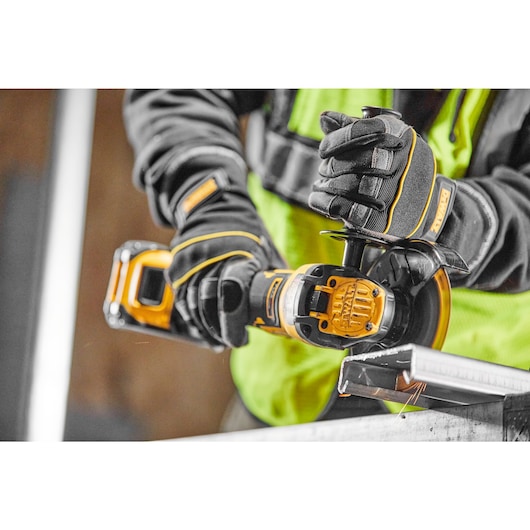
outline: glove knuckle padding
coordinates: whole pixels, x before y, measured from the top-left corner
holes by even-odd
[[[175,246],[173,250],[174,258],[169,269],[169,275],[173,288],[177,289],[195,274],[212,265],[236,256],[250,259],[263,252],[260,248],[261,242],[259,237],[251,233],[233,230],[224,232],[215,232],[187,240]]]
[[[321,178],[316,181],[309,199],[309,206],[324,215],[379,232],[405,237],[422,230],[436,179],[436,168],[432,151],[425,141],[407,124],[393,116],[382,115],[373,118],[345,120],[336,116],[326,122],[328,132],[321,143],[320,154],[323,160],[319,170]],[[337,124],[346,123],[341,129],[331,130],[329,123]]]
[[[322,113],[320,117],[320,126],[323,132],[327,134],[333,131],[341,128],[357,120],[357,119],[338,112],[332,111],[328,111]]]
[[[234,259],[229,261],[224,265],[219,282],[218,291],[218,299],[220,303],[218,310],[221,335],[226,343],[235,347],[245,345],[248,341],[248,334],[245,327],[248,323],[250,311],[249,302],[249,289],[253,277],[261,269],[259,260],[242,260]]]

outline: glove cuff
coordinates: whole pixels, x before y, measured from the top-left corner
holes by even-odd
[[[457,274],[451,274],[451,281],[456,286],[464,286],[469,287],[474,285],[478,276],[481,272],[482,265],[494,242],[498,231],[499,223],[495,207],[489,198],[472,179],[465,179],[469,182],[458,181],[455,203],[445,228],[438,239],[439,243],[457,251],[465,261],[469,269],[469,274],[464,276]]]
[[[166,169],[167,174],[173,175],[173,178],[167,179],[167,188],[161,192],[161,201],[166,205],[164,210],[170,212],[172,225],[180,230],[188,216],[199,206],[211,201],[222,193],[226,189],[246,193],[247,168],[245,162],[239,155],[223,148],[217,148],[207,149],[198,147],[190,150],[186,157],[181,157],[171,162]],[[197,204],[188,203],[187,210],[182,210],[181,204],[192,192],[197,192],[191,200]],[[212,175],[215,179],[200,191],[194,188],[200,188],[204,181]],[[203,200],[199,196],[204,193]]]
[[[224,170],[219,169],[212,172],[208,171],[201,172],[190,179],[187,186],[174,195],[170,203],[170,208],[173,212],[174,221],[178,230],[182,230],[189,216],[198,208],[218,199],[223,192],[229,185],[228,175]]]
[[[442,175],[438,174],[436,177],[431,198],[426,209],[424,220],[420,229],[414,232],[412,237],[417,237],[434,243],[440,235],[453,208],[456,194],[456,183],[450,179]]]
[[[173,218],[174,224],[178,231],[181,231],[188,221],[189,217],[198,210],[219,200],[223,195],[229,192],[234,196],[237,195],[244,200],[250,202],[250,198],[243,183],[234,180],[224,168],[220,168],[213,170],[208,170],[202,171],[188,178],[185,186],[182,186],[173,196],[169,204],[169,208],[173,213]]]

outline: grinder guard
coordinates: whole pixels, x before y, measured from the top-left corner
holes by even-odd
[[[375,246],[381,253],[368,268],[366,275],[393,293],[396,308],[391,332],[381,340],[375,342],[371,340],[358,341],[350,347],[350,355],[388,348],[399,344],[412,343],[437,349],[441,348],[445,339],[449,323],[451,307],[451,288],[447,268],[466,273],[468,269],[466,264],[457,252],[438,244],[416,239],[402,239],[357,228],[347,228],[342,230],[322,232],[334,238],[345,240],[348,251],[344,255],[354,256],[358,260]]]

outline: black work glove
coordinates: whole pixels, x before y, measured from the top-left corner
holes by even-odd
[[[187,324],[191,335],[205,340],[212,346],[240,347],[248,342],[248,336],[245,326],[249,324],[249,307],[248,294],[252,278],[259,271],[285,266],[273,244],[247,193],[240,184],[231,182],[226,170],[220,169],[213,172],[203,171],[188,182],[185,190],[180,193],[175,205],[175,211],[179,232],[172,242],[173,261],[167,272],[167,278],[175,293],[175,306]]]
[[[320,145],[319,153],[323,160],[319,169],[321,178],[317,180],[309,197],[309,206],[314,210],[328,217],[344,221],[347,226],[364,228],[400,237],[422,238],[432,241],[436,240],[451,210],[454,199],[455,185],[451,180],[436,173],[436,162],[429,146],[414,129],[395,116],[384,114],[369,118],[353,118],[337,112],[326,112],[321,115],[320,124],[325,136]]]

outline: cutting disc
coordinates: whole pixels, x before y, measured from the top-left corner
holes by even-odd
[[[388,340],[380,346],[390,347],[400,344],[412,343],[440,350],[445,340],[450,319],[451,301],[451,287],[447,272],[430,255],[412,248],[399,248],[385,252],[370,269],[368,276],[391,290],[396,298],[396,314],[393,325],[395,332],[390,334]]]
[[[409,323],[406,331],[400,343],[412,343],[440,350],[444,343],[448,328],[450,318],[451,298],[451,291],[449,278],[445,270],[440,268],[424,286],[413,300]]]

